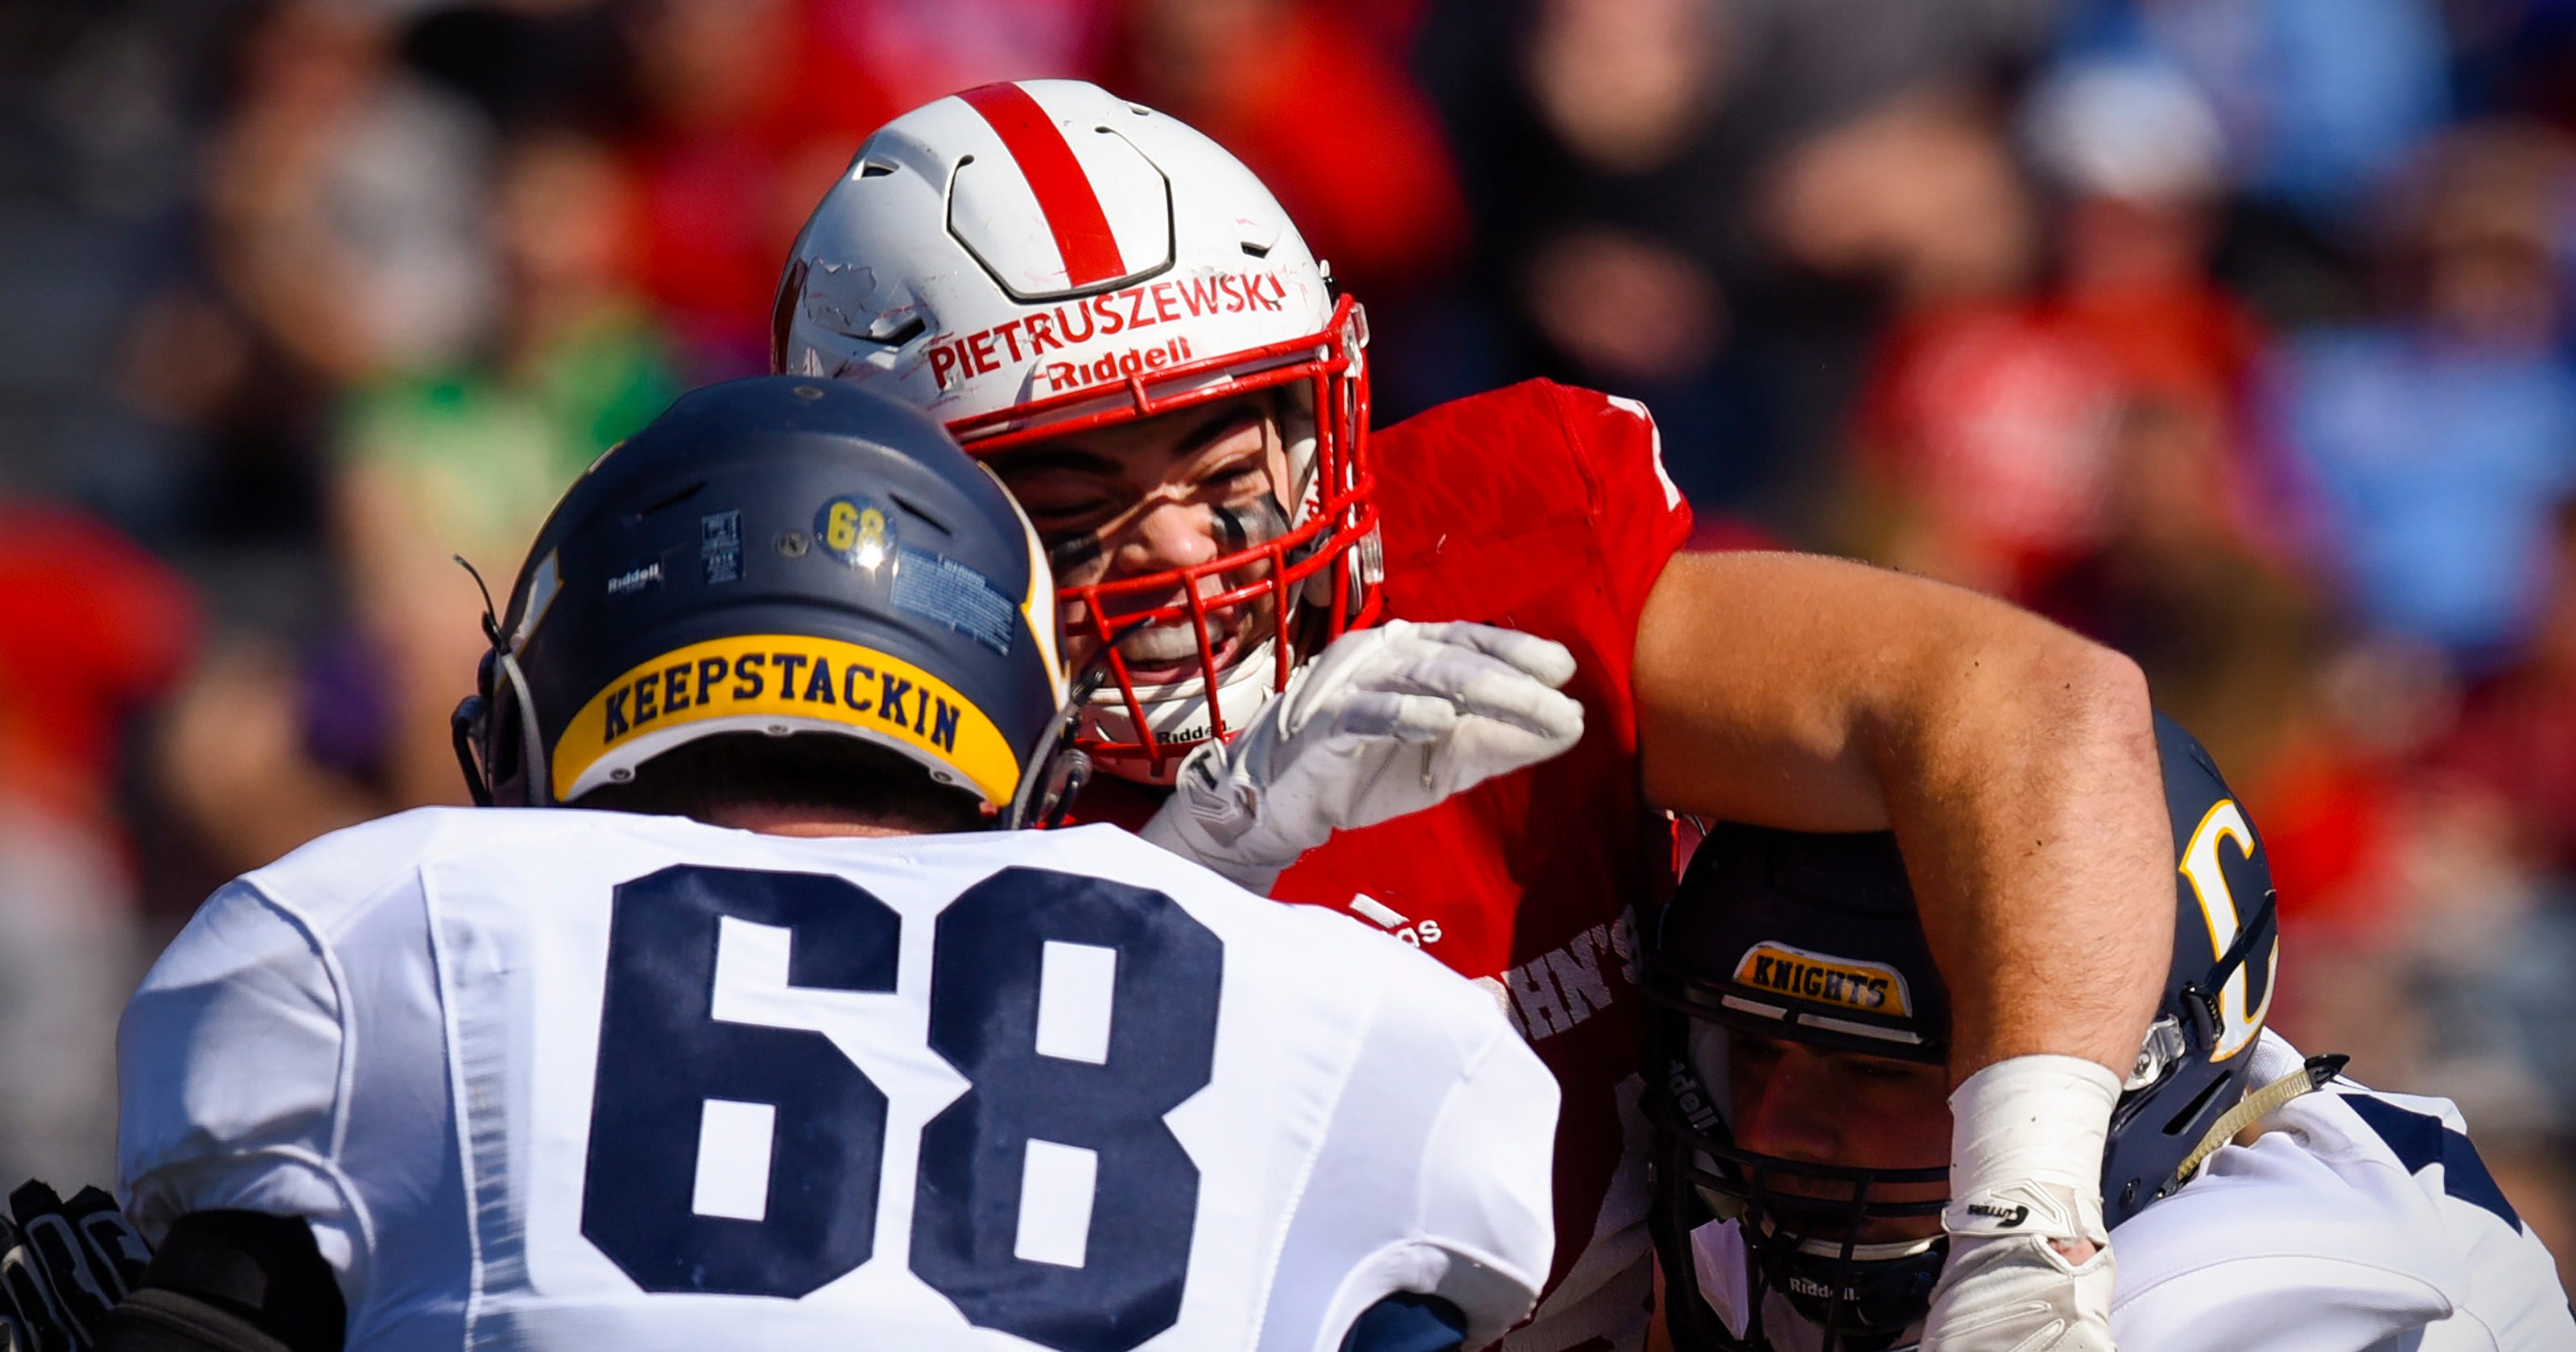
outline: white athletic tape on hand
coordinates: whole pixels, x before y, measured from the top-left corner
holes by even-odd
[[[2029,1055],[1999,1061],[1969,1076],[1950,1097],[1954,1124],[1951,1199],[1942,1220],[1953,1236],[2037,1234],[2047,1238],[2107,1242],[2100,1196],[2100,1180],[2110,1114],[2120,1091],[2119,1075],[2088,1059],[2067,1056]]]
[[[2117,1270],[2101,1212],[2100,1179],[2109,1115],[2120,1090],[2120,1076],[2097,1064],[2075,1057],[2035,1055],[2007,1059],[1972,1074],[1951,1097],[1954,1127],[1951,1200],[1942,1217],[1952,1244],[1925,1323],[1923,1346],[1950,1352],[2113,1352],[2108,1319]],[[2072,1262],[2051,1240],[2089,1240],[2095,1247],[2082,1264]]]

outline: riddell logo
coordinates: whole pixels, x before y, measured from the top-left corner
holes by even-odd
[[[1176,337],[1156,346],[1105,355],[1088,363],[1048,363],[1042,369],[1046,392],[1056,393],[1115,381],[1123,377],[1180,364],[1190,358],[1191,350],[1187,337]]]
[[[1694,1130],[1707,1134],[1722,1129],[1723,1124],[1711,1106],[1696,1074],[1679,1061],[1668,1062],[1666,1092],[1673,1107],[1682,1114]]]
[[[1205,741],[1215,736],[1208,724],[1197,724],[1187,727],[1154,733],[1157,742],[1164,745],[1175,745]]]
[[[1839,1288],[1793,1270],[1788,1276],[1787,1286],[1793,1294],[1813,1299],[1850,1301],[1859,1299],[1858,1290],[1850,1288]]]

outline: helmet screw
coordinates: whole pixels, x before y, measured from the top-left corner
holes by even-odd
[[[631,768],[620,767],[612,769],[609,773],[609,778],[613,781],[621,783],[631,781],[634,772]]]
[[[799,385],[794,387],[792,392],[795,396],[809,401],[822,399],[824,391],[818,387],[809,385]]]
[[[782,533],[777,537],[776,544],[777,552],[784,557],[793,558],[802,557],[808,550],[808,539],[800,532],[791,530]]]

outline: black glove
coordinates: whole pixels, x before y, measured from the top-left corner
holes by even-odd
[[[109,1311],[138,1284],[152,1252],[107,1192],[86,1186],[66,1203],[49,1185],[31,1180],[11,1193],[9,1203],[15,1224],[0,1219],[0,1352],[86,1352],[96,1344]]]

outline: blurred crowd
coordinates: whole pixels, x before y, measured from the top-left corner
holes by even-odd
[[[333,826],[461,795],[446,720],[481,647],[479,574],[504,586],[541,512],[588,460],[693,383],[761,370],[775,272],[799,222],[871,127],[919,101],[992,79],[1075,74],[1184,117],[1249,161],[1372,312],[1379,417],[1537,374],[1645,399],[1710,548],[1809,547],[1863,557],[2003,595],[2127,651],[2228,770],[2270,847],[2286,944],[2274,1025],[2382,1082],[2459,1098],[2500,1178],[2566,1255],[2576,1136],[2576,0],[418,0],[20,0],[0,16],[0,1104],[0,1176],[105,1177],[107,1030],[144,957],[208,888]]]

